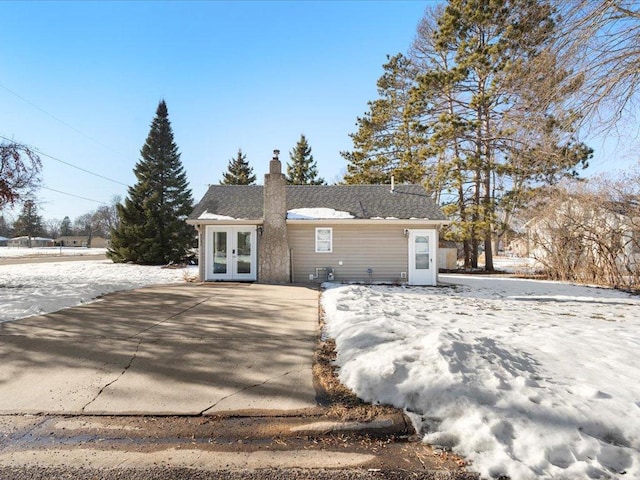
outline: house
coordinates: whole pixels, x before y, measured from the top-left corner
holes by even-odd
[[[67,247],[77,247],[100,248],[107,248],[109,245],[109,241],[101,236],[91,236],[91,237],[84,235],[78,236],[62,236],[58,237],[55,241],[56,245]]]
[[[438,269],[438,231],[442,225],[448,223],[440,209],[420,185],[287,185],[276,150],[263,186],[212,185],[186,221],[197,228],[199,241],[199,276],[202,281],[256,281],[274,284],[329,281],[352,282],[399,282],[414,285],[436,285]]]
[[[541,264],[552,278],[618,286],[640,286],[640,202],[632,197],[624,201],[607,201],[597,196],[583,195],[567,198],[561,197],[541,215],[533,218],[526,223],[526,252]]]
[[[54,247],[54,240],[50,238],[38,237],[21,236],[19,237],[12,238],[7,241],[7,247],[23,247],[27,248],[38,247]]]
[[[0,247],[5,246],[7,246],[8,243],[7,243],[9,239],[6,237],[0,236]]]

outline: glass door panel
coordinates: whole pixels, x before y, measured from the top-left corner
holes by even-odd
[[[213,235],[213,274],[226,274],[227,272],[227,232],[223,231],[216,231]]]
[[[429,255],[429,236],[415,236],[415,268],[421,270],[430,268]]]
[[[237,250],[237,255],[236,262],[238,274],[251,274],[252,262],[252,233],[249,231],[238,231],[236,240]]]

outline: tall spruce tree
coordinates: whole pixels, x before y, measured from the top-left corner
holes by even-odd
[[[304,185],[322,185],[326,183],[323,178],[318,177],[317,166],[310,151],[312,151],[304,134],[301,134],[300,138],[295,147],[290,153],[290,157],[291,163],[287,163],[287,181],[289,184]]]
[[[14,234],[18,236],[27,236],[29,239],[29,247],[31,247],[31,238],[43,235],[44,233],[43,219],[38,213],[37,205],[33,199],[27,199],[24,203],[20,213],[13,225]]]
[[[111,233],[111,245],[108,255],[116,262],[130,262],[142,264],[163,264],[181,261],[194,241],[194,228],[184,222],[192,209],[193,201],[186,176],[174,138],[165,101],[163,99],[159,104],[146,141],[141,150],[141,158],[133,169],[138,182],[128,189],[128,195],[123,204],[117,206],[120,223]]]
[[[229,160],[228,171],[223,173],[223,178],[220,182],[221,185],[251,185],[256,183],[256,176],[253,172],[253,168],[251,167],[246,159],[246,154],[243,154],[241,149],[238,149],[237,156]]]

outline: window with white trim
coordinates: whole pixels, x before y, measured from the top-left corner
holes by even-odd
[[[315,253],[332,253],[332,228],[328,227],[317,227],[315,230]]]

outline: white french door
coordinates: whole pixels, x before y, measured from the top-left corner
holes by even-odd
[[[409,274],[408,283],[411,285],[436,285],[437,279],[437,270],[436,255],[437,251],[436,234],[436,230],[409,230]]]
[[[257,268],[256,255],[256,228],[252,226],[235,227],[225,226],[207,226],[205,238],[206,244],[205,280],[255,281]]]

